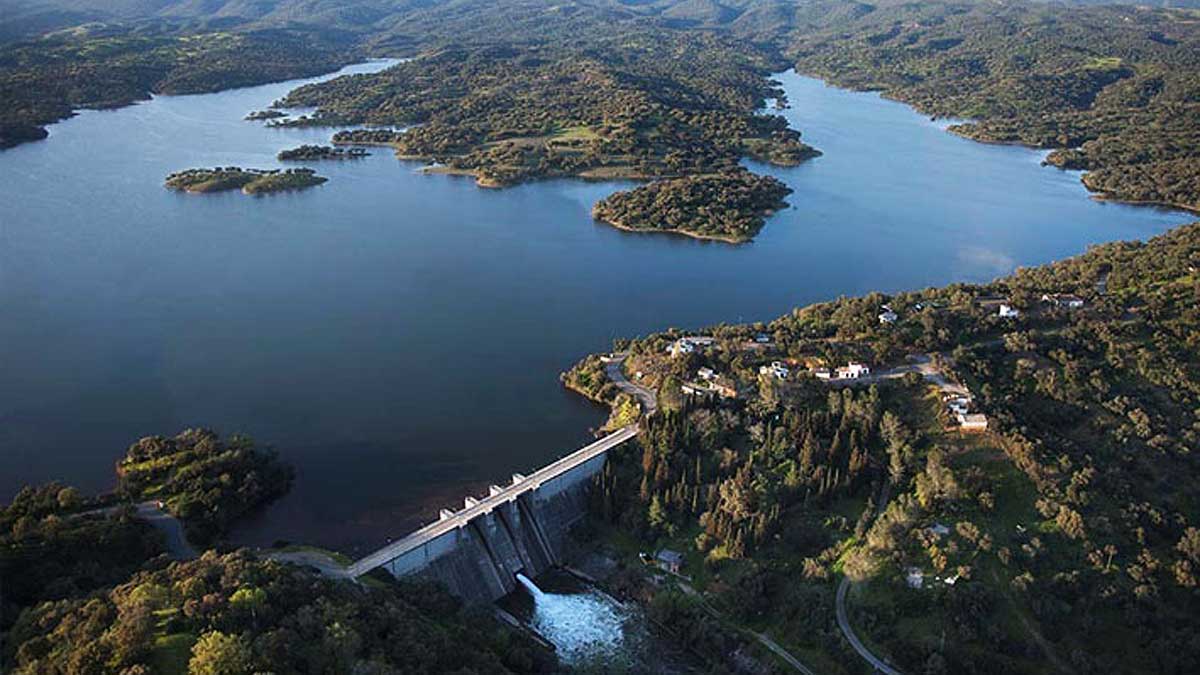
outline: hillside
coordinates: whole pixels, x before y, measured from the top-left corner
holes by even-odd
[[[627,555],[665,547],[684,553],[683,573],[707,604],[739,626],[765,630],[824,672],[857,672],[858,656],[849,650],[834,620],[835,587],[843,575],[851,581],[849,616],[860,636],[904,672],[1046,672],[1048,667],[1079,672],[1188,673],[1200,666],[1200,650],[1190,636],[1199,605],[1200,529],[1197,519],[1196,448],[1200,432],[1200,222],[1148,241],[1101,245],[1076,258],[1020,272],[992,283],[847,299],[802,308],[765,325],[721,326],[702,332],[716,341],[670,357],[665,349],[683,336],[673,331],[625,343],[627,370],[658,389],[661,414],[648,420],[639,444],[610,460],[595,506],[603,541]],[[645,592],[661,621],[702,631],[698,597],[661,584]],[[872,368],[865,380],[841,380],[827,370],[852,362]],[[719,378],[737,394],[699,395],[705,378]],[[986,431],[969,429],[950,404],[986,419]],[[999,315],[1002,301],[1019,310],[1014,318]]]

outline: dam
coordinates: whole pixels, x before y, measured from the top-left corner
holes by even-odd
[[[561,563],[564,545],[570,528],[586,515],[587,494],[592,478],[603,469],[608,451],[639,434],[637,423],[618,430],[526,476],[515,473],[507,486],[492,485],[487,496],[464,498],[464,508],[457,511],[443,509],[438,520],[352,563],[346,571],[355,578],[381,568],[395,577],[417,576],[443,582],[450,592],[468,602],[492,602],[518,588],[518,575],[532,578]]]

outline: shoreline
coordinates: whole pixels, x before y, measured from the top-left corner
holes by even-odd
[[[652,228],[637,228],[624,225],[617,221],[600,218],[594,218],[595,222],[606,224],[621,231],[642,234],[666,234],[686,237],[702,241],[714,241],[734,245],[745,244],[753,241],[753,237],[737,238],[731,236],[709,235],[676,228],[672,229]],[[776,212],[771,212],[764,217],[768,218]]]

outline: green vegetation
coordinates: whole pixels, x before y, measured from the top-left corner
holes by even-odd
[[[1198,485],[1178,478],[1196,474],[1200,419],[1200,222],[1141,243],[1103,244],[1076,258],[1015,274],[987,285],[958,285],[890,296],[875,294],[805,307],[766,325],[717,326],[712,347],[670,358],[664,348],[680,337],[674,331],[632,341],[628,363],[660,390],[660,414],[645,421],[639,446],[616,451],[599,482],[593,510],[605,533],[618,530],[636,538],[625,550],[654,550],[661,545],[684,552],[694,598],[747,628],[765,630],[796,653],[820,653],[843,663],[822,670],[855,672],[858,657],[847,649],[833,620],[833,593],[840,574],[858,581],[850,596],[851,618],[862,637],[905,672],[1044,672],[1047,663],[1082,672],[1191,672],[1200,665],[1200,651],[1190,637],[1191,617],[1200,612]],[[988,431],[973,435],[955,428],[937,388],[914,373],[851,389],[833,387],[801,372],[782,380],[757,373],[760,364],[783,360],[795,370],[863,359],[880,369],[920,352],[935,352],[934,368],[967,386],[989,422]],[[687,399],[673,392],[703,366],[739,382],[740,399]],[[1046,293],[1071,293],[1085,301],[1073,310],[1040,299]],[[591,389],[605,388],[589,360],[567,380],[587,374]],[[1023,310],[1017,319],[997,316],[998,297]],[[895,324],[881,324],[876,316],[885,302],[900,316]],[[665,584],[650,600],[672,606],[673,583]],[[909,588],[905,576],[920,571],[922,588]],[[686,612],[670,614],[687,634]],[[760,332],[772,338],[768,348],[753,339]]]
[[[148,98],[150,94],[200,93],[313,75],[333,70],[354,58],[354,51],[339,40],[313,32],[270,30],[239,33],[217,32],[179,35],[159,27],[136,32],[80,37],[62,34],[0,47],[0,149],[47,136],[42,126],[71,116],[76,108],[112,108]]]
[[[635,33],[615,38],[590,40],[578,47],[556,46],[445,49],[376,74],[351,76],[299,88],[277,103],[281,106],[315,106],[319,112],[297,124],[412,126],[405,132],[360,131],[334,137],[338,143],[357,138],[393,144],[400,156],[435,160],[450,170],[474,174],[482,185],[501,186],[536,177],[563,176],[644,178],[713,172],[735,168],[740,157],[749,155],[780,164],[795,164],[814,154],[780,117],[754,114],[765,98],[782,95],[764,76],[782,64],[767,53],[710,36],[681,33]]]
[[[362,158],[370,154],[362,148],[341,148],[328,146],[310,145],[303,145],[298,147],[281,151],[277,154],[277,158],[282,161],[305,161],[330,159],[334,160]]]
[[[3,594],[0,598],[0,631],[8,630],[22,608],[44,601],[53,601],[85,595],[95,590],[121,581],[162,550],[158,535],[146,524],[133,518],[132,508],[112,507],[100,510],[100,505],[86,502],[74,488],[53,483],[42,486],[23,488],[9,505],[0,510],[0,578],[3,582]]]
[[[475,673],[550,672],[554,667],[554,657],[481,613],[468,612],[444,592],[423,584],[360,585],[327,580],[301,568],[254,558],[242,551],[221,556],[211,551],[197,560],[147,568],[115,587],[90,596],[40,604],[24,613],[11,631],[13,673],[189,673],[195,675],[261,672],[298,673]]]
[[[125,457],[117,466],[120,493],[132,500],[153,499],[164,501],[168,510],[182,520],[190,538],[199,542],[208,542],[223,534],[234,521],[256,508],[285,494],[290,487],[293,472],[289,467],[280,463],[274,451],[257,447],[252,440],[238,435],[223,441],[212,431],[192,429],[171,438],[159,436],[146,437],[131,445]]]
[[[967,117],[973,121],[951,127],[954,132],[985,142],[1019,143],[1052,150],[1046,162],[1065,168],[1089,170],[1083,181],[1088,188],[1115,199],[1166,204],[1200,210],[1200,25],[1193,12],[1109,6],[1083,9],[1049,5],[929,3],[880,7],[832,29],[799,36],[787,47],[800,71],[820,75],[839,85],[878,90],[938,117]]]
[[[287,117],[287,113],[279,110],[271,109],[254,111],[246,115],[245,120],[248,121],[258,121],[271,120],[283,117]]]
[[[737,242],[747,241],[761,229],[768,215],[786,206],[783,198],[792,191],[782,182],[772,177],[758,175],[741,169],[724,173],[658,181],[629,191],[618,192],[598,202],[593,209],[593,217],[627,230],[674,232],[700,238]]]
[[[166,179],[165,186],[171,189],[195,193],[208,193],[240,189],[244,193],[248,195],[285,191],[300,190],[327,182],[326,178],[317,175],[313,169],[301,168],[281,170],[244,169],[239,167],[217,167],[212,169],[190,169],[171,174]]]

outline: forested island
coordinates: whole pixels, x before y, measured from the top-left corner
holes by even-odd
[[[874,651],[904,672],[1043,672],[1047,671],[1186,673],[1200,666],[1200,648],[1191,637],[1200,602],[1200,532],[1196,448],[1200,433],[1200,222],[1139,243],[1108,243],[1070,260],[1021,271],[992,283],[850,298],[800,308],[767,324],[722,325],[698,333],[667,332],[618,343],[627,377],[658,391],[659,412],[645,421],[639,444],[612,451],[594,502],[595,538],[626,563],[622,583],[649,606],[652,615],[699,648],[725,635],[765,630],[819,673],[856,673],[858,660],[835,621],[839,580],[845,579],[848,620]],[[618,393],[595,355],[563,377],[591,397],[615,401]],[[636,552],[664,549],[680,552],[685,589],[670,576],[652,583]],[[871,368],[869,372],[836,370],[850,363]]]
[[[282,111],[273,109],[267,109],[265,110],[254,111],[246,115],[245,120],[248,121],[263,121],[276,119],[289,116],[288,114]]]
[[[369,156],[368,152],[361,148],[349,148],[313,145],[303,145],[295,148],[283,150],[277,154],[277,158],[282,161],[336,160],[355,159]]]
[[[712,239],[734,243],[748,241],[761,229],[767,216],[787,205],[783,198],[792,190],[777,179],[740,169],[735,171],[658,181],[627,191],[618,192],[599,201],[591,211],[596,219],[626,230],[676,233],[703,239]]]
[[[165,181],[165,186],[170,189],[194,193],[208,193],[241,189],[244,194],[251,195],[304,189],[325,183],[328,179],[316,174],[314,170],[305,168],[283,169],[246,169],[238,167],[218,167],[211,169],[190,169],[170,174]]]

